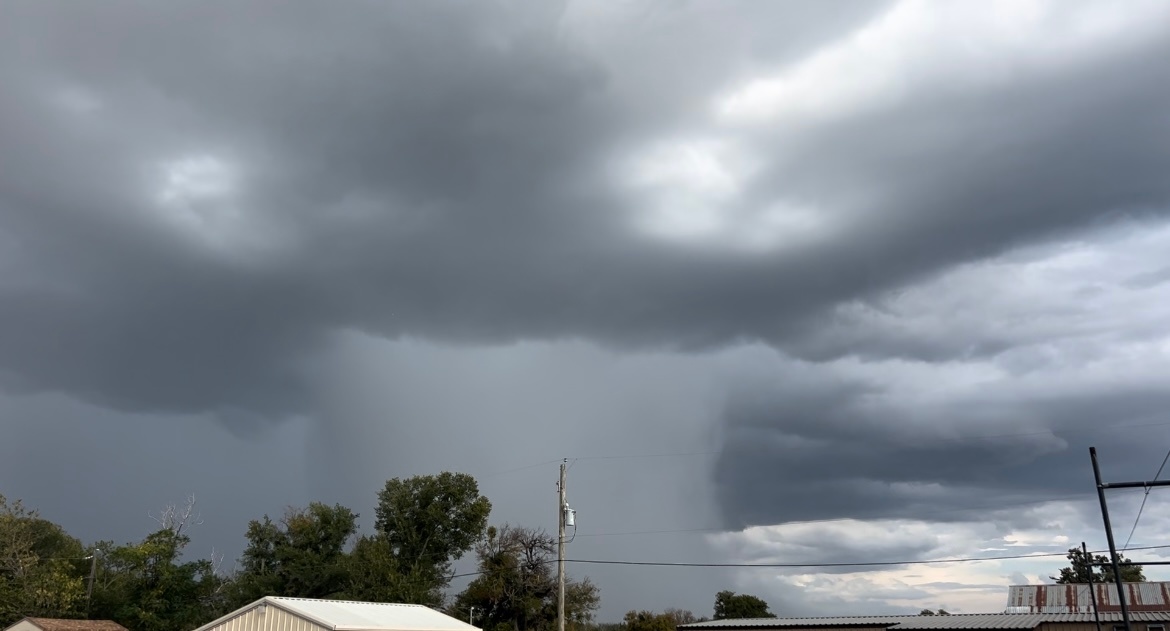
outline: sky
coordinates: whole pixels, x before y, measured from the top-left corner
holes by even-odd
[[[754,1],[351,0],[283,3],[108,0],[83,4],[13,0],[0,9],[0,494],[23,500],[86,541],[141,539],[162,506],[196,496],[200,516],[189,552],[238,558],[248,520],[318,500],[352,507],[369,533],[377,491],[388,478],[455,470],[474,474],[493,503],[492,521],[555,529],[557,464],[568,458],[567,496],[578,517],[570,559],[740,564],[893,562],[1059,554],[1073,545],[1106,546],[1087,449],[1096,446],[1106,480],[1151,480],[1170,449],[1170,22],[1170,5],[1160,0]],[[1010,584],[1046,582],[1064,564],[1058,555],[1025,559],[858,567],[669,567],[569,564],[601,587],[603,621],[633,609],[685,608],[707,616],[719,589],[759,594],[781,615],[1002,611]],[[1170,533],[1170,504],[1155,490],[1134,527],[1143,491],[1109,494],[1119,544],[1160,545]],[[1130,556],[1151,561],[1165,550],[1136,550]]]

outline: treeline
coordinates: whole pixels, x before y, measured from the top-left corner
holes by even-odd
[[[473,606],[476,626],[493,631],[546,631],[556,626],[555,538],[541,530],[504,524],[488,527],[491,505],[471,475],[448,473],[389,480],[378,494],[373,533],[358,535],[357,513],[344,506],[318,503],[288,511],[276,520],[267,516],[249,523],[246,533],[247,545],[235,571],[224,572],[221,558],[186,560],[182,554],[190,541],[187,532],[197,521],[193,502],[162,511],[158,529],[137,543],[96,542],[88,546],[18,502],[0,497],[0,627],[26,616],[114,620],[134,631],[187,631],[257,599],[268,595],[425,604],[466,620]],[[600,601],[597,587],[586,578],[567,581],[566,615],[573,628],[590,625]],[[445,597],[453,575],[453,563],[470,552],[476,557],[480,574],[455,598]]]
[[[556,625],[555,536],[538,529],[504,524],[489,526],[491,504],[470,474],[448,473],[389,480],[377,495],[373,533],[358,534],[357,513],[344,506],[319,503],[292,509],[275,519],[266,515],[247,524],[245,550],[232,571],[224,571],[222,557],[187,560],[183,553],[190,541],[188,531],[200,522],[192,497],[186,505],[168,507],[155,517],[159,527],[139,542],[119,544],[105,540],[86,545],[18,501],[9,502],[0,494],[0,628],[25,616],[114,620],[134,631],[188,631],[264,596],[280,596],[421,604],[444,610],[488,631],[551,631]],[[598,624],[593,619],[600,602],[599,590],[588,578],[566,581],[566,625],[573,631],[672,631],[680,624],[703,620],[687,610],[630,611],[620,624]],[[714,619],[774,617],[762,599],[725,590],[715,595]],[[477,559],[477,573],[464,590],[448,597],[455,562],[470,552]]]

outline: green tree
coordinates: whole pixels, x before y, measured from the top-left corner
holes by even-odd
[[[390,544],[383,536],[364,536],[358,538],[348,558],[348,584],[341,598],[371,602],[392,602],[422,604],[434,608],[441,607],[444,601],[442,587],[425,566],[420,573],[415,571],[412,563],[402,568]]]
[[[83,616],[84,585],[83,580],[84,551],[81,543],[66,533],[59,525],[39,517],[35,510],[26,509],[19,500],[10,503],[0,494],[0,626],[7,626],[25,615],[70,618]]]
[[[763,600],[755,596],[747,594],[739,594],[725,590],[717,593],[714,608],[714,619],[718,620],[725,619],[770,618],[776,617],[769,609],[768,604]]]
[[[92,618],[111,619],[137,631],[172,631],[199,626],[223,610],[222,591],[224,580],[216,574],[213,561],[205,559],[181,562],[182,551],[190,541],[179,529],[163,528],[135,544],[115,545],[110,542],[100,542],[95,546],[102,550],[93,597]]]
[[[356,533],[357,514],[345,507],[314,502],[305,508],[289,509],[280,522],[274,522],[267,516],[249,523],[246,535],[248,543],[241,559],[241,569],[236,575],[230,599],[234,605],[241,606],[264,596],[273,595],[310,598],[327,598],[337,596],[349,586],[347,545]]]
[[[1061,569],[1058,576],[1050,577],[1059,584],[1082,584],[1091,582],[1098,583],[1106,582],[1111,584],[1115,579],[1112,567],[1107,556],[1087,554],[1080,548],[1073,547],[1068,550],[1067,558],[1070,565]],[[1141,565],[1121,566],[1121,577],[1124,582],[1145,582],[1144,570]],[[1128,558],[1120,554],[1118,559],[1122,562],[1129,562]]]
[[[675,631],[676,624],[665,615],[643,610],[644,611],[630,611],[625,614],[623,622],[627,631]]]
[[[474,607],[483,629],[510,629],[514,631],[546,631],[555,627],[557,607],[557,584],[553,566],[556,544],[555,538],[540,530],[506,526],[492,527],[476,549],[480,575],[457,596],[451,610],[452,615],[465,616]],[[580,628],[591,622],[599,603],[599,594],[595,585],[586,578],[579,581],[566,580],[565,616],[569,628]]]
[[[700,621],[692,612],[678,609],[668,609],[662,613],[656,613],[649,611],[628,611],[624,618],[624,627],[626,631],[674,631],[680,624],[687,624]]]
[[[445,472],[436,475],[415,476],[407,479],[392,478],[378,494],[375,531],[385,547],[366,546],[365,552],[388,554],[394,561],[385,560],[384,565],[395,568],[399,576],[408,576],[419,585],[424,594],[444,588],[449,584],[452,562],[460,558],[483,538],[491,508],[489,500],[480,494],[476,480],[468,474]]]

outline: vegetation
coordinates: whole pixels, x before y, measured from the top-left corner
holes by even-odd
[[[1109,563],[1109,558],[1103,555],[1086,554],[1082,548],[1069,548],[1067,556],[1070,566],[1061,569],[1058,576],[1049,577],[1059,584],[1078,584],[1092,582],[1096,583],[1113,582],[1115,578],[1112,567]],[[1120,567],[1121,579],[1126,582],[1146,582],[1146,578],[1142,566],[1138,565]],[[1129,558],[1119,555],[1119,560],[1123,562],[1129,562]]]
[[[714,619],[769,618],[777,617],[769,609],[768,604],[763,600],[755,596],[747,594],[737,594],[731,591],[721,591],[716,596],[714,608]]]
[[[556,538],[540,530],[506,525],[489,528],[486,536],[475,548],[480,573],[454,601],[450,613],[461,618],[474,609],[478,626],[491,631],[542,631],[556,628],[557,586],[555,571]],[[565,594],[566,627],[578,628],[591,622],[599,603],[599,591],[587,578],[579,581],[567,579]]]
[[[358,537],[357,514],[345,506],[317,503],[289,510],[277,521],[266,515],[249,523],[245,535],[247,544],[235,573],[220,572],[220,558],[186,560],[183,553],[190,540],[187,531],[198,523],[193,497],[183,506],[166,507],[155,519],[158,527],[139,542],[122,544],[105,541],[86,546],[21,503],[0,497],[0,628],[25,616],[112,619],[136,631],[179,631],[192,628],[265,595],[403,602],[441,606],[452,574],[452,563],[485,538],[491,505],[480,493],[475,479],[466,474],[446,473],[390,480],[378,495],[375,532]],[[597,591],[587,580],[573,584],[577,619],[588,620],[597,603]]]
[[[627,631],[674,631],[678,625],[706,620],[698,618],[690,611],[675,609],[668,609],[659,615],[649,611],[630,611],[625,616],[623,622]]]
[[[946,616],[951,614],[944,609],[939,608],[937,611],[929,609],[924,609],[918,614],[921,616]]]
[[[25,616],[114,620],[135,631],[186,631],[266,595],[415,603],[443,609],[465,621],[473,611],[475,625],[489,631],[553,631],[557,623],[556,538],[542,530],[510,525],[488,526],[491,505],[472,476],[456,472],[389,480],[377,496],[375,528],[368,534],[358,534],[358,514],[345,506],[314,502],[303,508],[289,508],[278,520],[265,515],[247,524],[245,549],[233,573],[221,572],[222,558],[190,559],[185,556],[190,529],[200,524],[193,496],[182,506],[168,506],[155,518],[155,528],[140,541],[120,544],[105,540],[86,545],[24,505],[0,496],[0,629]],[[586,576],[566,580],[566,628],[573,631],[674,631],[678,625],[704,620],[685,610],[629,611],[621,623],[600,624],[593,619],[600,602],[599,590]],[[722,590],[715,597],[714,618],[775,617],[761,598]],[[473,550],[479,573],[463,591],[448,597],[454,562]]]

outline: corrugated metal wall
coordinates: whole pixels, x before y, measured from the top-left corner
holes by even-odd
[[[289,613],[275,606],[267,605],[262,614],[259,607],[255,607],[241,614],[229,619],[207,631],[327,631],[324,627]]]
[[[1059,613],[1092,612],[1092,601],[1089,584],[1058,584],[1054,585],[1031,585],[1011,586],[1009,590],[1008,607],[1015,611],[1019,608],[1025,608],[1032,613]],[[1131,611],[1170,611],[1170,583],[1162,582],[1126,583],[1126,600]],[[1115,584],[1096,584],[1092,586],[1096,593],[1099,610],[1103,612],[1121,611]]]
[[[1085,623],[1080,623],[1064,622],[1062,623],[1043,623],[1038,627],[1036,631],[1096,631],[1097,628],[1095,622]],[[1148,626],[1152,625],[1165,627],[1164,623],[1142,623],[1134,622],[1132,624],[1134,631],[1150,631]],[[1102,627],[1103,631],[1111,631],[1118,626],[1122,626],[1121,622],[1110,622],[1102,621]]]

